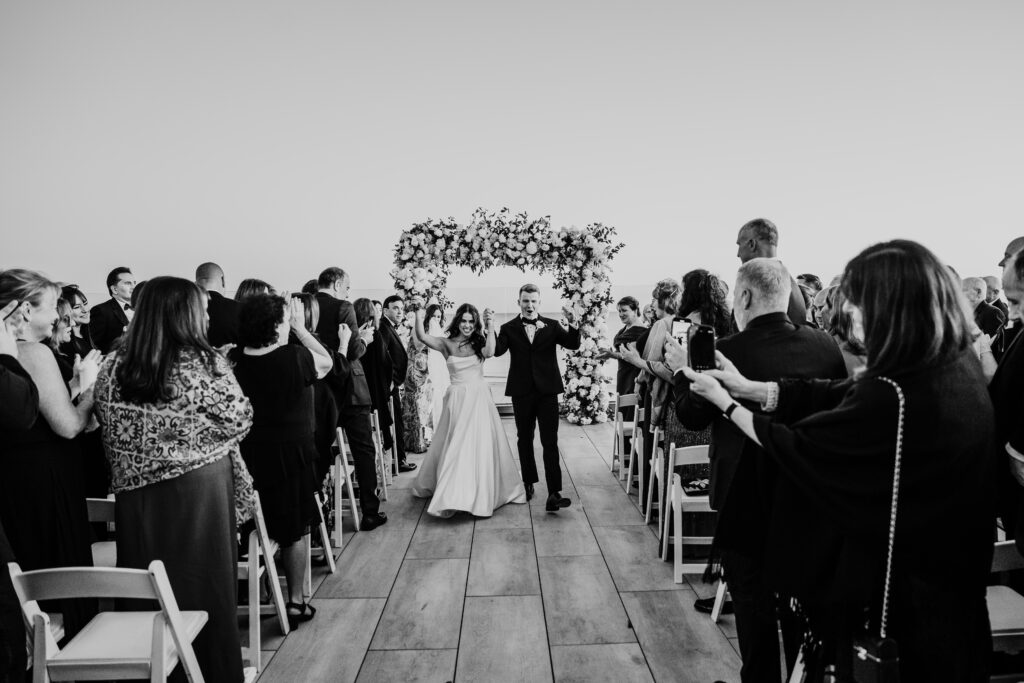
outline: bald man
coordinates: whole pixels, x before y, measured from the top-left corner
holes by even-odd
[[[207,310],[209,317],[208,338],[211,345],[216,348],[237,344],[238,335],[238,303],[231,299],[226,298],[223,294],[226,284],[223,270],[217,263],[207,262],[196,267],[195,283],[208,294]]]
[[[777,259],[778,229],[769,219],[757,218],[746,223],[740,228],[737,239],[737,256],[743,265],[755,258],[764,258]],[[795,325],[808,325],[806,305],[796,281],[791,278],[792,284],[789,303],[786,314]]]
[[[1014,239],[1005,247],[1003,259],[999,261],[998,266],[1003,267],[1005,266],[1007,261],[1013,256],[1024,249],[1024,236],[1021,236]]]
[[[1000,310],[986,302],[987,286],[984,280],[978,277],[969,277],[962,280],[962,291],[973,310],[974,320],[980,330],[985,334],[994,338],[1006,321]]]
[[[1001,278],[993,276],[987,276],[983,278],[986,284],[987,289],[986,298],[986,302],[1000,310],[1004,317],[1004,321],[1008,319],[1008,307],[1000,298],[1000,294],[1002,290]]]

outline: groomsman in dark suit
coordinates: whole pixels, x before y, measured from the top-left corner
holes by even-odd
[[[712,425],[710,493],[710,504],[719,514],[714,544],[733,602],[742,661],[741,681],[782,681],[778,645],[778,630],[775,600],[765,572],[765,544],[772,505],[786,503],[773,494],[776,478],[774,470],[761,448],[742,433],[718,409],[690,392],[690,382],[680,370],[687,362],[687,351],[671,338],[666,343],[666,361],[674,372],[675,408],[679,420],[687,429],[700,430]],[[846,369],[839,347],[826,332],[793,322],[789,314],[793,278],[777,259],[757,258],[749,260],[739,269],[734,296],[734,312],[740,332],[719,340],[716,346],[744,376],[764,381],[777,381],[783,378],[838,379],[846,377]],[[786,622],[782,623],[788,666],[794,664],[800,635]],[[710,604],[698,599],[696,608],[710,612]]]
[[[985,301],[987,286],[984,280],[978,277],[970,277],[962,279],[962,290],[967,300],[973,309],[974,322],[983,333],[994,338],[1005,322],[1005,318],[999,309]]]
[[[561,496],[562,483],[557,438],[559,416],[557,396],[565,391],[557,361],[556,347],[560,345],[571,350],[579,349],[581,340],[575,312],[563,308],[569,327],[563,327],[559,321],[539,316],[540,299],[539,288],[531,283],[520,287],[518,304],[522,314],[501,326],[496,342],[495,357],[510,351],[511,359],[505,394],[511,396],[517,429],[517,443],[523,477],[528,499],[532,498],[535,483],[539,481],[533,447],[534,430],[539,425],[548,494],[546,509],[550,513],[570,505],[570,500]]]
[[[404,316],[404,301],[399,295],[391,295],[384,300],[382,307],[382,315],[378,330],[380,343],[384,346],[392,371],[390,394],[393,421],[395,436],[394,443],[401,473],[415,470],[417,466],[407,461],[404,445],[404,417],[401,402],[400,389],[404,384],[408,369],[408,354],[397,332],[397,326],[401,324]],[[383,435],[385,448],[391,449],[392,445],[391,434],[388,432]]]
[[[112,270],[107,276],[106,283],[111,299],[95,306],[90,311],[90,332],[94,346],[104,354],[109,353],[114,346],[114,342],[122,336],[134,314],[131,299],[136,282],[131,270],[126,267],[119,267]]]
[[[737,242],[737,256],[744,264],[754,258],[764,258],[777,259],[778,239],[778,229],[770,220],[762,218],[756,218],[743,225],[738,233]],[[806,305],[797,282],[791,277],[791,288],[790,299],[787,306],[787,314],[794,324],[801,325],[807,324]]]
[[[373,340],[374,330],[369,324],[359,328],[353,307],[347,300],[350,286],[349,276],[342,268],[332,267],[321,272],[317,282],[319,289],[316,296],[320,310],[320,315],[316,331],[322,342],[330,349],[340,349],[339,327],[346,324],[352,332],[346,355],[351,371],[341,380],[330,374],[328,379],[339,409],[338,425],[344,429],[353,455],[362,513],[362,530],[371,530],[387,522],[387,515],[379,510],[380,503],[377,495],[376,452],[372,437],[371,414],[371,397],[364,370],[359,360],[366,352],[366,345]]]
[[[226,287],[224,272],[218,264],[211,262],[205,262],[196,268],[195,283],[208,294],[207,310],[209,318],[208,339],[211,346],[218,349],[228,344],[233,345],[237,344],[239,322],[238,315],[239,303],[222,295]]]

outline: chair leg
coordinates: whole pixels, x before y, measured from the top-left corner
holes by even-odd
[[[660,538],[663,546],[663,553],[667,555],[667,538],[669,531],[670,506],[665,503],[669,498],[671,471],[669,471],[664,478],[664,481],[660,481],[659,496],[659,525],[661,528]]]
[[[711,615],[711,618],[714,623],[717,623],[721,614],[722,608],[724,605],[727,588],[726,582],[720,578],[715,600]]]
[[[303,580],[303,595],[305,599],[310,599],[313,593],[312,584],[312,557],[311,534],[305,534],[300,542],[304,543],[305,553],[305,564]]]
[[[355,531],[359,531],[361,527],[361,513],[359,505],[354,493],[354,488],[352,482],[352,474],[346,462],[345,473],[345,485],[350,504],[350,509],[355,525]]]
[[[319,521],[318,528],[324,554],[328,565],[329,573],[332,574],[336,573],[337,569],[331,546],[326,524],[323,515],[323,504],[319,493],[315,493],[314,497],[317,508]]]
[[[264,564],[268,579],[269,588],[271,592],[271,596],[282,632],[287,635],[290,630],[281,586],[275,563],[274,558],[268,554],[264,559]]]
[[[805,678],[803,649],[801,646],[792,672],[788,680],[788,683],[803,683]]]
[[[334,489],[334,531],[333,546],[339,548],[343,547],[343,515],[344,497],[345,489],[349,488],[346,474],[344,469],[346,465],[343,457],[340,455],[335,458],[333,483]]]
[[[645,524],[650,524],[652,518],[653,504],[653,496],[655,485],[657,464],[653,462],[654,457],[650,463],[651,469],[651,475],[648,483],[647,494],[647,499],[645,509]]]
[[[682,558],[683,553],[682,540],[682,506],[680,501],[677,496],[677,489],[674,481],[671,491],[671,500],[674,530],[673,529],[674,583],[683,583]],[[662,550],[664,554],[663,559],[667,559],[667,543]]]

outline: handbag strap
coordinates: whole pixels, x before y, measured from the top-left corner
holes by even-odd
[[[895,389],[899,403],[898,422],[896,440],[893,483],[889,525],[887,560],[880,631],[881,638],[886,638],[892,573],[893,550],[894,546],[901,464],[905,411],[905,397],[901,387],[894,381],[886,377],[878,377],[878,379],[889,384]]]

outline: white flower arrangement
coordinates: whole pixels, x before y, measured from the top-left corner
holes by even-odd
[[[477,275],[494,266],[509,266],[553,274],[556,288],[582,312],[577,323],[581,334],[581,350],[567,352],[565,356],[565,392],[563,399],[567,420],[580,425],[607,421],[607,392],[603,389],[609,381],[595,355],[609,333],[603,315],[612,302],[609,262],[624,245],[615,241],[615,228],[596,223],[581,229],[574,226],[551,229],[549,216],[531,220],[525,213],[512,215],[506,208],[496,213],[477,208],[468,225],[460,225],[452,218],[417,223],[402,233],[395,248],[395,266],[391,272],[397,292],[408,301],[422,305],[433,298],[445,307],[452,304],[444,294],[451,267],[468,267]],[[537,330],[547,326],[538,320]]]

